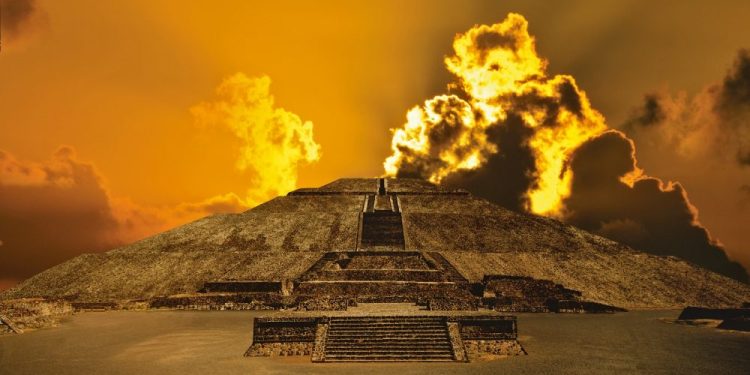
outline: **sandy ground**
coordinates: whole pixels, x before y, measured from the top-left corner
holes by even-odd
[[[22,335],[0,336],[0,374],[288,374],[430,374],[490,374],[503,373],[526,374],[634,373],[649,374],[750,374],[750,334],[666,323],[678,315],[678,311],[640,311],[610,315],[519,314],[520,340],[528,352],[528,356],[468,363],[312,364],[307,357],[287,358],[246,358],[241,356],[251,341],[252,317],[265,314],[260,312],[133,311],[76,314],[60,327],[34,331]]]

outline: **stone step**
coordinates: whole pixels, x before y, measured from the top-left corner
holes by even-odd
[[[403,354],[405,351],[393,350],[376,350],[365,348],[361,349],[341,350],[330,350],[326,349],[329,356],[352,355],[384,355],[415,356],[441,355],[452,356],[452,352],[448,349],[436,350],[412,350],[408,351],[408,354]]]
[[[417,361],[454,361],[453,355],[423,355],[419,356],[401,355],[342,355],[338,356],[325,356],[325,362],[373,362],[377,361],[390,362]]]
[[[367,334],[376,332],[391,333],[400,333],[421,332],[426,333],[445,332],[445,327],[382,327],[360,328],[340,328],[336,327],[338,328],[329,329],[329,333],[337,332],[344,333],[358,332],[367,333]]]
[[[333,317],[329,318],[329,322],[333,323],[336,322],[386,322],[390,321],[407,322],[423,322],[428,321],[437,322],[441,322],[446,319],[442,317],[438,317],[418,315],[405,315],[403,316],[395,316],[379,317],[375,316],[353,317]]]
[[[445,331],[435,330],[426,331],[412,330],[408,331],[400,330],[376,331],[353,330],[345,331],[329,330],[328,335],[339,337],[350,336],[355,336],[386,337],[425,337],[423,338],[432,337],[439,337],[445,334]]]
[[[333,347],[371,346],[375,347],[386,346],[416,347],[436,347],[451,346],[447,341],[440,339],[442,340],[377,340],[371,341],[349,340],[336,340],[328,343],[327,345],[331,345]]]
[[[333,330],[340,331],[360,331],[364,332],[377,331],[419,331],[423,332],[428,330],[435,331],[444,331],[445,325],[441,326],[437,325],[421,326],[407,326],[385,325],[375,327],[373,326],[337,326],[333,328]]]
[[[330,322],[331,327],[350,328],[350,327],[363,328],[369,328],[367,327],[376,328],[399,327],[429,328],[428,327],[442,328],[446,327],[444,322],[425,321],[423,322],[369,322],[365,323],[353,322]]]
[[[449,361],[453,360],[453,349],[448,337],[447,326],[443,317],[418,316],[401,316],[371,317],[339,317],[330,319],[326,343],[325,361],[421,361],[440,360]]]
[[[444,338],[446,335],[442,333],[408,334],[391,334],[393,333],[373,335],[375,334],[369,334],[370,338],[365,338],[363,334],[349,333],[337,333],[333,334],[329,332],[329,338],[341,339],[358,340],[388,339],[399,340],[413,340],[411,341],[420,340],[426,341],[433,340],[438,340]]]
[[[364,246],[385,246],[390,245],[403,246],[404,242],[403,227],[400,213],[389,211],[376,211],[363,213],[362,224],[362,231],[361,244]]]
[[[329,337],[343,341],[344,340],[355,342],[371,341],[370,342],[390,340],[395,341],[433,341],[440,340],[445,337],[445,334],[431,333],[422,335],[412,334],[406,335],[402,334],[390,335],[369,335],[369,337],[362,335],[358,335],[350,333],[336,334],[329,334]]]
[[[381,350],[395,350],[399,351],[404,350],[451,350],[451,346],[447,344],[425,343],[418,342],[410,345],[406,345],[402,343],[385,343],[381,344],[359,343],[352,343],[332,345],[326,346],[326,350],[334,351],[337,350]]]
[[[336,342],[327,343],[332,347],[350,347],[354,345],[361,346],[374,346],[372,347],[387,346],[412,347],[418,346],[437,347],[450,347],[450,343],[444,340],[396,340],[390,339],[392,340],[336,340]]]
[[[395,324],[399,325],[408,324],[414,324],[418,325],[427,324],[444,324],[442,319],[419,319],[397,318],[386,320],[379,320],[375,319],[369,320],[330,320],[329,322],[332,324],[357,324],[361,325],[376,324]]]
[[[420,328],[418,329],[435,328],[439,329],[441,328],[445,328],[445,323],[436,323],[431,322],[427,323],[418,324],[412,323],[405,323],[401,324],[397,323],[373,323],[369,324],[351,323],[337,323],[331,324],[331,328],[335,327],[337,329],[371,329],[394,328]]]

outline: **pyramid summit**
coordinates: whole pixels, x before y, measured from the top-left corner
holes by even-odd
[[[675,258],[647,254],[549,218],[513,212],[459,190],[451,190],[417,179],[343,178],[317,188],[301,188],[242,213],[210,216],[106,253],[81,255],[28,279],[0,295],[3,299],[40,297],[81,302],[112,302],[161,300],[176,295],[196,295],[199,291],[254,290],[265,282],[267,288],[283,290],[284,295],[294,296],[305,290],[310,295],[349,297],[405,299],[427,296],[418,288],[427,288],[424,283],[459,279],[468,285],[509,278],[523,278],[548,281],[580,294],[582,300],[624,308],[676,308],[688,305],[737,306],[750,296],[749,286]],[[346,262],[361,269],[347,269],[343,278],[330,274]],[[448,292],[430,287],[436,298]],[[366,258],[362,254],[394,254]],[[380,283],[373,289],[365,281]],[[314,275],[315,268],[326,268]],[[378,274],[368,269],[382,269]]]

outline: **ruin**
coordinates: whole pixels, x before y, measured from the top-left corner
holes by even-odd
[[[420,179],[341,179],[317,188],[301,188],[242,213],[211,216],[109,252],[82,255],[41,273],[0,295],[0,302],[34,298],[59,304],[59,312],[129,309],[265,310],[264,316],[255,319],[253,335],[245,356],[307,356],[314,362],[367,361],[469,361],[478,357],[520,355],[526,353],[518,339],[517,313],[614,313],[636,308],[674,308],[693,303],[717,307],[737,306],[749,299],[750,287],[675,258],[648,255],[551,219],[509,211],[460,190],[448,190]]]
[[[689,306],[684,309],[675,322],[696,325],[706,324],[707,325],[714,325],[719,329],[742,331],[750,331],[750,306],[745,301],[740,308],[710,308]]]

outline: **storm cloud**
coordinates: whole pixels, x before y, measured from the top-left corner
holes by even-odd
[[[452,187],[459,187],[511,209],[553,217],[652,254],[681,257],[698,265],[744,282],[748,281],[746,269],[729,259],[723,245],[704,227],[682,184],[649,176],[639,166],[634,143],[629,136],[608,126],[600,113],[595,110],[572,76],[546,74],[547,62],[536,54],[535,43],[522,16],[510,14],[503,22],[492,25],[477,25],[454,39],[455,54],[446,58],[446,66],[457,78],[451,86],[458,94],[437,96],[408,111],[406,125],[394,131],[391,156],[383,163],[387,174],[398,176],[417,176]],[[690,101],[686,96],[666,97],[658,93],[647,95],[644,103],[622,127],[628,134],[646,132],[659,135],[638,138],[638,142],[658,156],[662,149],[709,158],[722,155],[736,167],[750,161],[748,150],[748,121],[750,110],[750,63],[747,51],[741,51],[733,68],[722,83],[703,92]]]
[[[656,178],[646,177],[638,179],[630,185],[621,178],[637,170],[634,144],[623,134],[616,131],[609,131],[583,144],[575,153],[570,164],[574,176],[571,194],[565,202],[568,212],[565,219],[568,223],[653,254],[677,256],[708,269],[747,283],[747,273],[739,264],[729,260],[724,250],[699,223],[696,208],[691,205],[686,192],[679,183],[666,183]]]
[[[220,195],[201,202],[185,203],[170,207],[152,207],[135,204],[110,193],[105,186],[104,180],[93,164],[80,160],[72,147],[64,146],[56,151],[49,160],[38,162],[19,160],[8,152],[0,151],[0,260],[0,288],[10,287],[19,281],[77,255],[104,251],[212,213],[227,212],[237,212],[245,208],[239,198],[233,194]]]

